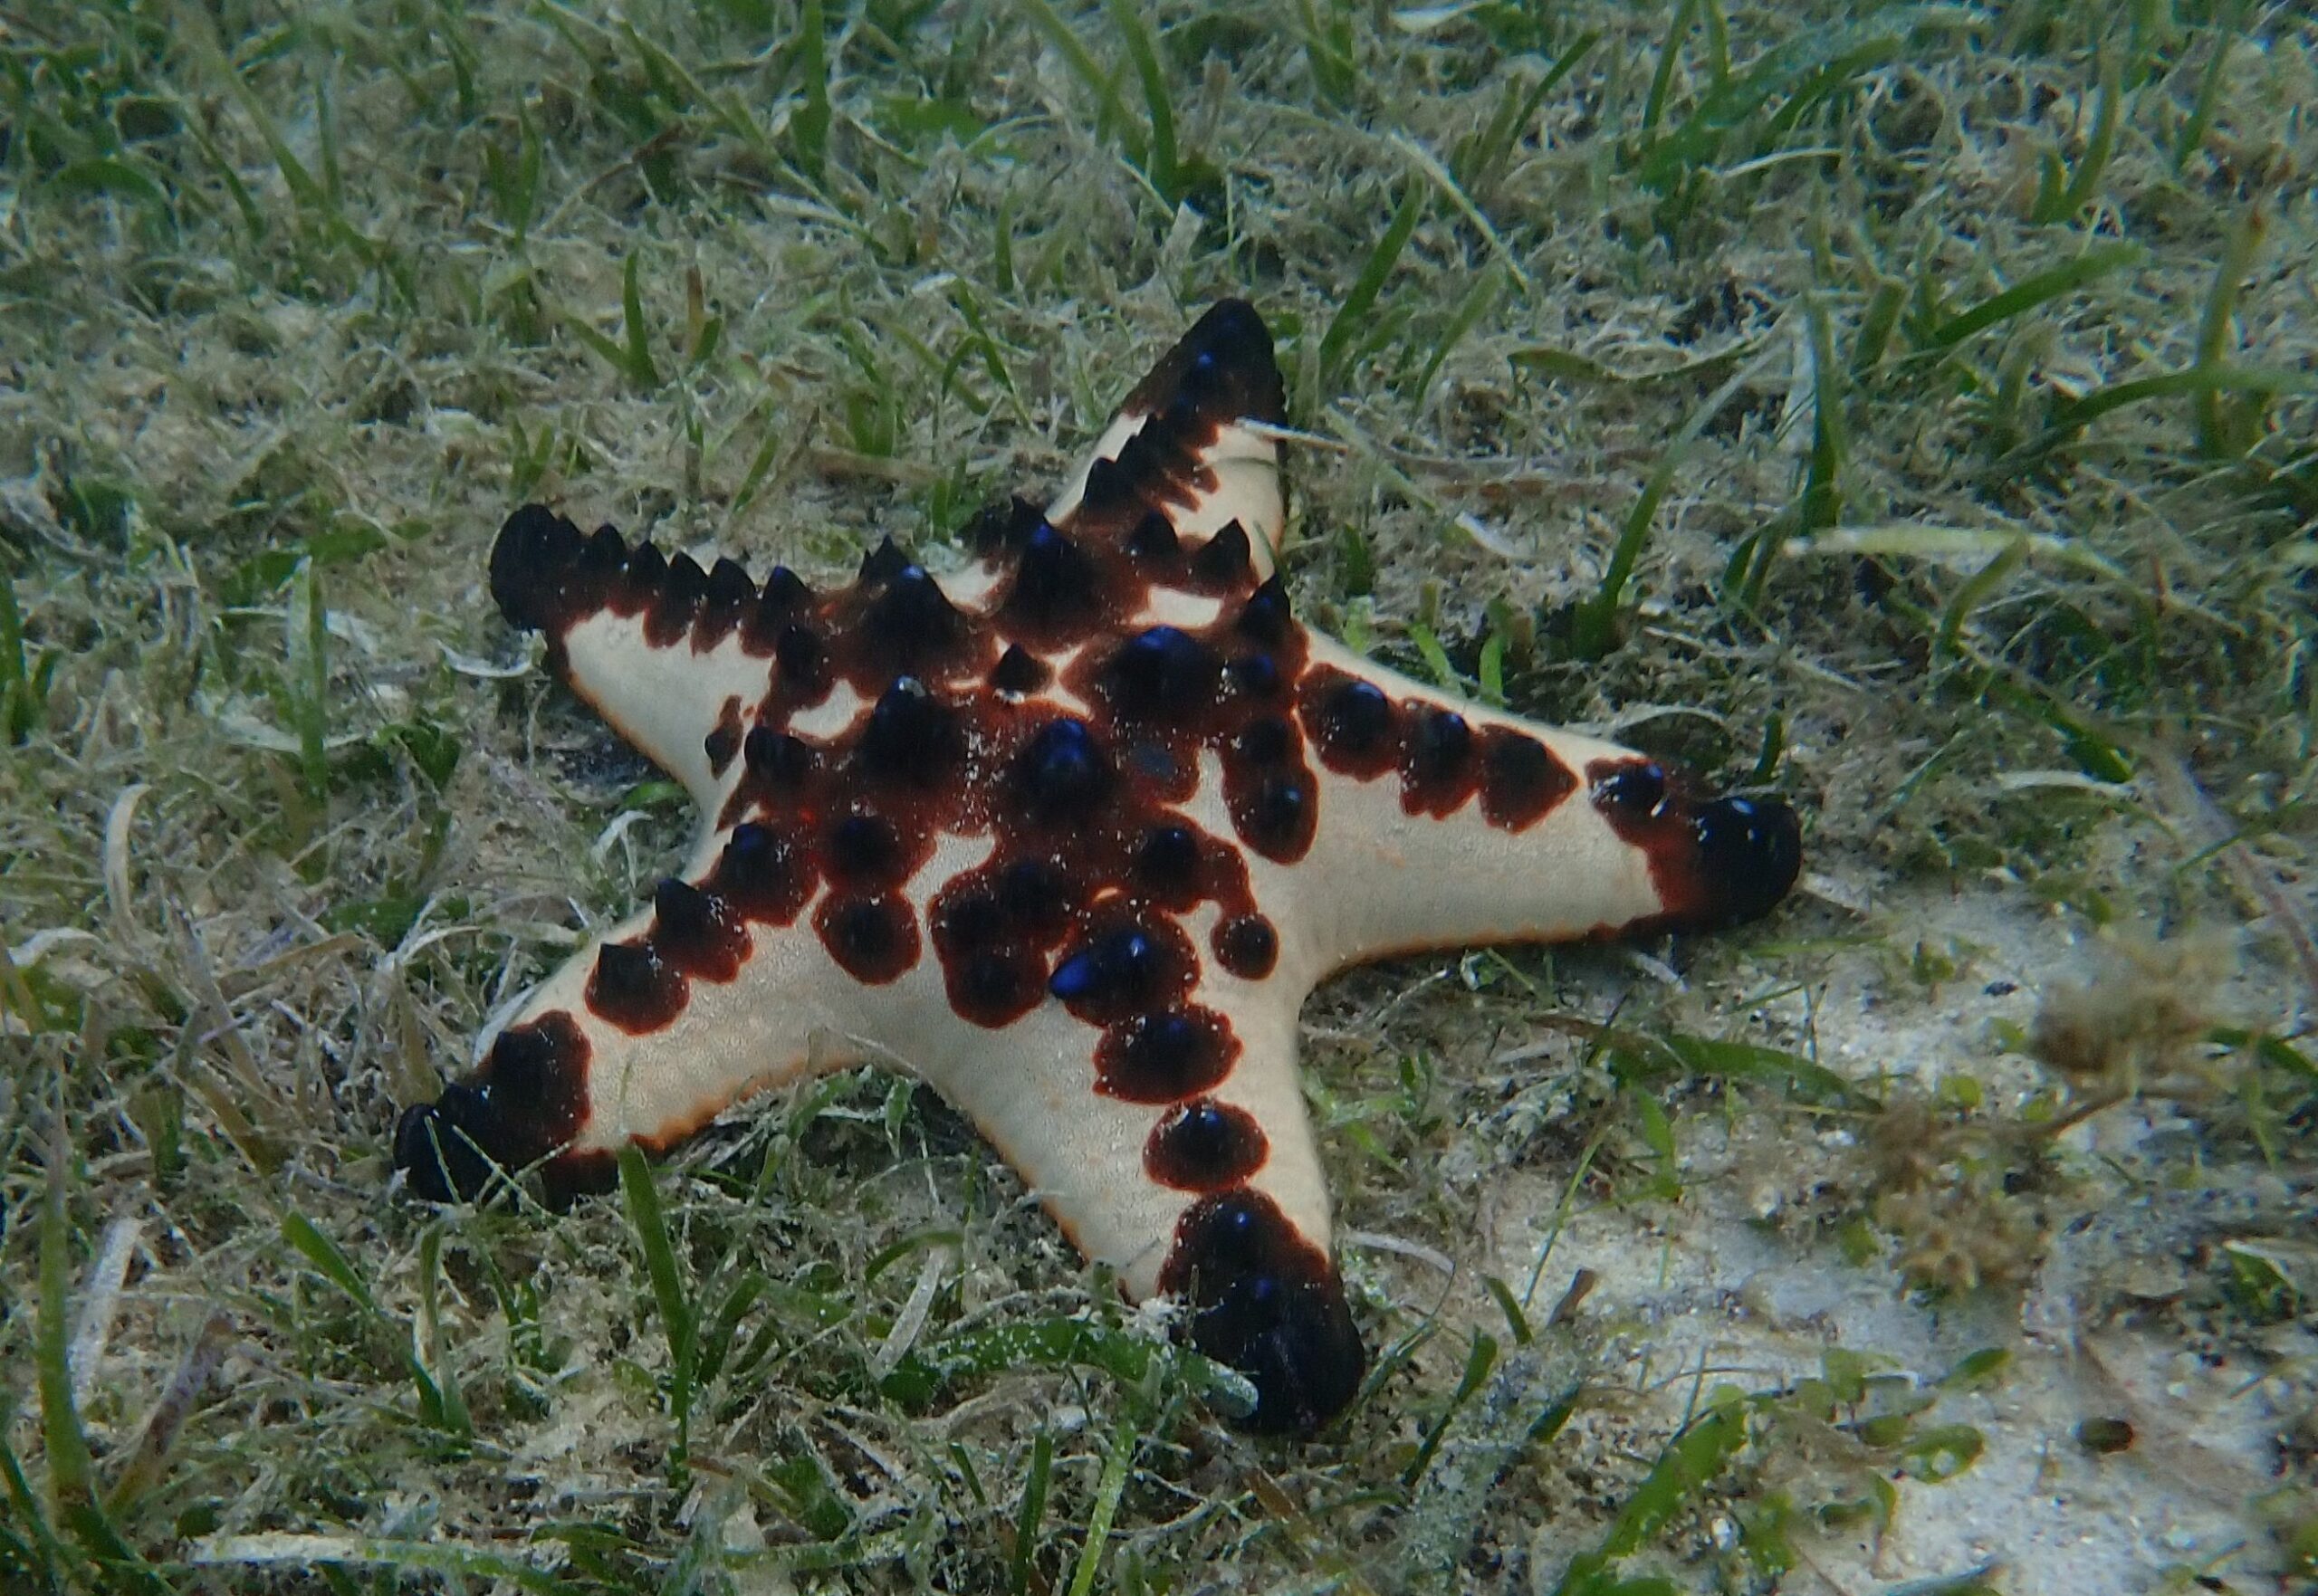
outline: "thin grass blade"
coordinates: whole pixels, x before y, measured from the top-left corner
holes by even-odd
[[[1165,78],[1143,10],[1129,0],[1105,0],[1105,9],[1121,35],[1145,97],[1150,130],[1143,168],[1154,186],[1172,205],[1184,198],[1177,149],[1175,126]]]
[[[95,1466],[74,1400],[70,1361],[69,1308],[71,1232],[65,1204],[65,1172],[72,1156],[63,1139],[62,1113],[50,1143],[39,1245],[35,1350],[43,1442],[52,1493],[66,1527],[109,1575],[134,1589],[158,1593],[164,1589],[156,1573],[122,1537],[101,1504],[96,1486]]]
[[[1043,1519],[1051,1476],[1053,1451],[1051,1433],[1042,1427],[1035,1437],[1021,1506],[1015,1525],[1015,1543],[1010,1562],[1009,1586],[1011,1596],[1028,1596],[1037,1535]]]
[[[1346,351],[1375,304],[1383,288],[1425,211],[1429,196],[1423,185],[1409,182],[1393,218],[1371,249],[1321,338],[1319,356],[1323,390],[1332,394],[1340,387]]]
[[[622,1147],[618,1160],[619,1180],[624,1202],[670,1347],[669,1402],[679,1432],[673,1467],[683,1469],[686,1454],[697,1350],[697,1324],[670,1238],[650,1165],[640,1149],[631,1143]]]
[[[1458,1387],[1435,1424],[1428,1430],[1407,1467],[1403,1471],[1400,1483],[1404,1489],[1413,1489],[1430,1468],[1457,1414],[1479,1390],[1496,1363],[1499,1347],[1495,1338],[1476,1330]],[[1510,1295],[1499,1285],[1500,1303],[1510,1306]]]
[[[1068,1589],[1068,1596],[1087,1596],[1092,1589],[1129,1474],[1138,1436],[1135,1423],[1130,1419],[1122,1422],[1113,1438],[1106,1457],[1079,1559]]]
[[[1923,341],[1929,349],[1946,350],[1978,334],[2120,270],[2137,265],[2146,258],[2146,250],[2133,243],[2103,243],[2090,247],[2074,259],[2028,277],[1936,326]]]

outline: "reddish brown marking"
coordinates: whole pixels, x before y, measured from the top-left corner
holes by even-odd
[[[1008,646],[991,672],[990,685],[1000,693],[1020,696],[1036,693],[1044,688],[1052,678],[1052,671],[1045,662],[1018,644]]]
[[[1389,696],[1375,685],[1333,667],[1318,667],[1307,674],[1299,690],[1299,712],[1323,765],[1334,771],[1365,780],[1395,769],[1401,755],[1400,712]]]
[[[588,1120],[589,1042],[571,1015],[557,1010],[502,1032],[474,1079],[447,1086],[436,1103],[407,1108],[397,1123],[393,1161],[420,1197],[437,1201],[474,1198],[488,1186],[494,1168],[515,1170],[532,1164],[577,1136]]]
[[[1137,559],[1158,565],[1171,564],[1181,555],[1181,540],[1172,522],[1164,511],[1154,509],[1145,511],[1125,535],[1125,547]]]
[[[1137,911],[1116,899],[1098,905],[1087,920],[1083,932],[1061,950],[1048,988],[1077,1017],[1098,1027],[1176,1005],[1188,997],[1199,977],[1198,951],[1186,931],[1173,920]]]
[[[881,685],[902,674],[929,675],[959,660],[967,651],[970,632],[967,618],[953,606],[933,575],[911,560],[886,575],[872,578],[868,561],[853,593],[871,589],[847,637],[861,663],[868,667],[870,682]],[[856,678],[855,684],[867,690],[868,684]]]
[[[1167,1104],[1212,1089],[1229,1076],[1242,1047],[1226,1019],[1211,1009],[1197,1007],[1144,1015],[1108,1027],[1096,1048],[1096,1091],[1122,1101],[1148,1104]]]
[[[1131,866],[1133,884],[1160,907],[1181,913],[1207,897],[1208,845],[1202,832],[1184,817],[1168,814],[1135,843]]]
[[[774,827],[751,821],[733,827],[705,885],[743,920],[782,926],[793,922],[819,884],[819,874],[811,853],[796,837]]]
[[[1048,647],[1075,643],[1119,604],[1125,575],[1118,562],[1103,560],[1041,517],[1010,545],[1016,565],[995,606],[998,626],[1018,646]]]
[[[1639,758],[1595,760],[1588,765],[1586,773],[1595,805],[1622,836],[1642,846],[1646,827],[1669,818],[1678,798],[1666,770],[1654,760]]]
[[[1219,529],[1193,556],[1189,569],[1196,590],[1228,594],[1240,589],[1252,580],[1252,545],[1246,530],[1236,519]]]
[[[944,983],[953,1011],[970,1023],[993,1029],[1003,1028],[1036,1008],[1046,999],[1047,960],[1018,946],[1002,946],[963,953],[943,952]]]
[[[1100,463],[1089,473],[1087,501],[1104,510],[1130,507],[1137,498],[1153,508],[1189,508],[1218,485],[1212,471],[1195,459],[1195,449],[1174,417],[1162,415],[1149,419],[1141,430],[1125,440],[1113,462]]]
[[[537,1136],[541,1152],[561,1144],[578,1134],[588,1117],[588,1068],[592,1050],[583,1030],[569,1013],[558,1010],[503,1031],[494,1041],[480,1076],[489,1088],[494,1112],[521,1123]]]
[[[1227,757],[1224,762],[1224,796],[1238,834],[1250,847],[1276,863],[1293,864],[1307,854],[1317,831],[1318,797],[1314,775],[1300,759],[1262,762]]]
[[[1083,890],[1059,853],[1045,853],[1014,857],[984,869],[1008,914],[1020,926],[1022,934],[1041,950],[1058,947],[1077,922],[1076,918],[1083,906]]]
[[[1249,1375],[1260,1399],[1249,1428],[1269,1433],[1308,1433],[1339,1411],[1357,1391],[1366,1361],[1335,1267],[1325,1253],[1300,1234],[1268,1195],[1236,1187],[1197,1200],[1183,1214],[1159,1281],[1161,1291],[1186,1297],[1192,1308],[1192,1337],[1201,1352]]]
[[[707,588],[707,575],[688,554],[678,552],[660,574],[645,611],[643,635],[647,646],[668,647],[685,636],[697,620]]]
[[[1783,899],[1801,869],[1800,827],[1793,809],[1782,802],[1730,798],[1696,799],[1653,761],[1638,759],[1597,760],[1587,766],[1586,776],[1595,808],[1622,840],[1644,852],[1662,913],[1615,931],[1624,933],[1720,928],[1758,917]]]
[[[1027,861],[1017,865],[1011,883],[1006,867],[983,866],[955,875],[934,898],[928,920],[953,1010],[971,1023],[999,1029],[1022,1017],[1045,999],[1049,952],[1069,928],[1068,914],[1054,913],[1059,894],[1040,868]]]
[[[1254,1117],[1242,1109],[1203,1097],[1173,1107],[1161,1116],[1147,1138],[1144,1159],[1145,1171],[1154,1181],[1176,1190],[1200,1193],[1214,1192],[1248,1180],[1263,1167],[1269,1156],[1269,1141]]]
[[[649,541],[639,543],[630,550],[618,577],[614,583],[606,608],[613,615],[626,619],[645,616],[659,597],[662,583],[667,573],[668,563],[664,553]]]
[[[783,625],[772,638],[773,683],[791,709],[808,707],[826,700],[833,682],[828,666],[826,641],[817,630],[800,621]]]
[[[833,894],[824,899],[814,918],[815,928],[832,960],[857,980],[868,986],[888,985],[915,965],[920,952],[920,933],[907,901],[896,895],[858,896]]]
[[[1269,919],[1259,913],[1240,916],[1220,922],[1212,934],[1212,947],[1220,963],[1228,972],[1247,981],[1260,980],[1270,975],[1277,965],[1279,950],[1277,930]]]
[[[555,643],[582,616],[601,608],[608,598],[607,573],[593,541],[583,537],[574,523],[540,505],[529,503],[510,515],[494,543],[488,567],[489,585],[494,599],[511,625],[547,632]],[[610,542],[621,551],[611,562],[614,570],[626,556],[616,533]]]
[[[633,942],[606,942],[599,949],[597,961],[585,987],[585,1000],[590,1011],[631,1036],[656,1032],[674,1021],[688,999],[688,984],[683,973],[663,958],[648,936]]]
[[[775,566],[766,578],[752,603],[744,607],[741,634],[743,651],[755,659],[773,656],[781,636],[796,620],[811,610],[815,598],[807,585],[786,567]]]
[[[751,941],[738,914],[718,896],[672,877],[660,883],[655,894],[656,916],[650,937],[651,946],[667,964],[688,978],[723,983],[734,980],[750,950]]]
[[[833,817],[824,831],[820,853],[834,889],[876,894],[896,891],[932,854],[934,839],[930,834],[914,830],[905,836],[887,817],[865,808]]]
[[[698,619],[693,631],[692,646],[696,655],[714,650],[739,629],[756,602],[757,588],[742,566],[727,557],[719,557],[709,570]]]
[[[1477,740],[1468,721],[1456,712],[1422,702],[1412,702],[1404,717],[1400,762],[1403,809],[1408,814],[1446,818],[1470,798],[1478,785]]]
[[[761,724],[750,728],[742,741],[742,756],[750,774],[757,779],[760,790],[776,793],[800,789],[819,761],[819,750],[801,738]],[[745,802],[736,807],[746,808]]]
[[[1489,824],[1518,833],[1537,823],[1576,788],[1576,778],[1538,739],[1509,727],[1492,725],[1480,734],[1481,812]]]
[[[704,739],[704,750],[713,777],[720,779],[742,748],[744,731],[741,715],[741,697],[735,694],[726,696],[715,725]],[[726,562],[719,561],[720,569]]]

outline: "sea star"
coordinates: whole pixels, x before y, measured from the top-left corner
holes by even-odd
[[[1131,394],[1058,498],[985,510],[972,530],[978,560],[940,582],[888,540],[844,589],[818,594],[782,567],[758,584],[729,559],[702,567],[529,504],[506,521],[489,560],[491,591],[511,623],[547,634],[549,668],[696,798],[704,827],[688,869],[531,995],[473,1077],[401,1116],[393,1152],[413,1190],[436,1201],[480,1193],[497,1170],[540,1164],[551,1199],[608,1185],[622,1142],[666,1150],[743,1095],[864,1061],[909,1070],[961,1109],[1011,1162],[1086,1257],[1108,1264],[1130,1297],[1183,1297],[1194,1345],[1250,1378],[1258,1431],[1309,1431],[1352,1399],[1366,1361],[1330,1251],[1328,1199],[1295,1066],[1298,1010],[1318,980],[1350,963],[1407,950],[1715,927],[1760,915],[1787,893],[1800,864],[1796,817],[1781,803],[1696,798],[1643,755],[1481,707],[1377,666],[1295,621],[1273,560],[1284,514],[1277,441],[1285,399],[1268,329],[1249,304],[1215,304]]]

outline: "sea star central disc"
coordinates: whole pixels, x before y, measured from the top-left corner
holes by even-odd
[[[1284,514],[1278,446],[1284,397],[1268,330],[1249,305],[1216,304],[1136,387],[1056,501],[986,510],[972,530],[978,561],[941,582],[887,541],[844,589],[817,594],[783,568],[757,583],[729,559],[707,569],[528,505],[507,520],[489,561],[492,592],[511,623],[547,634],[551,669],[695,796],[704,825],[689,868],[533,993],[474,1076],[401,1117],[394,1153],[416,1193],[438,1200],[477,1194],[498,1169],[540,1165],[551,1197],[603,1187],[622,1142],[667,1149],[744,1094],[865,1061],[908,1069],[960,1107],[1020,1172],[1079,1248],[1113,1267],[1129,1295],[1183,1297],[1195,1345],[1253,1381],[1258,1430],[1308,1431],[1351,1400],[1365,1361],[1330,1252],[1327,1197],[1296,1075],[1296,1016],[1315,982],[1343,965],[1406,949],[1721,926],[1764,913],[1787,893],[1800,864],[1796,818],[1783,804],[1695,798],[1640,754],[1470,704],[1376,666],[1297,623],[1272,563]]]

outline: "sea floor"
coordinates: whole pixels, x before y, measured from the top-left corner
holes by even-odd
[[[2310,932],[2318,829],[2318,21],[2297,5],[1280,5],[492,1],[178,7],[0,5],[0,1589],[1397,1592],[2170,1593],[2318,1589],[2318,958]],[[1298,612],[1397,668],[1639,746],[1716,786],[1781,793],[1806,816],[1805,885],[1773,918],[1721,939],[1396,960],[1328,983],[1304,1012],[1306,1078],[1375,1381],[1347,1421],[1301,1445],[1249,1441],[1156,1314],[1130,1314],[962,1118],[867,1072],[732,1114],[635,1189],[569,1212],[421,1206],[391,1190],[395,1113],[469,1065],[488,1022],[683,856],[681,798],[551,682],[486,592],[491,533],[520,502],[831,582],[889,532],[943,563],[978,504],[1052,487],[1148,360],[1220,296],[1253,300],[1279,337],[1298,441],[1287,569]]]

